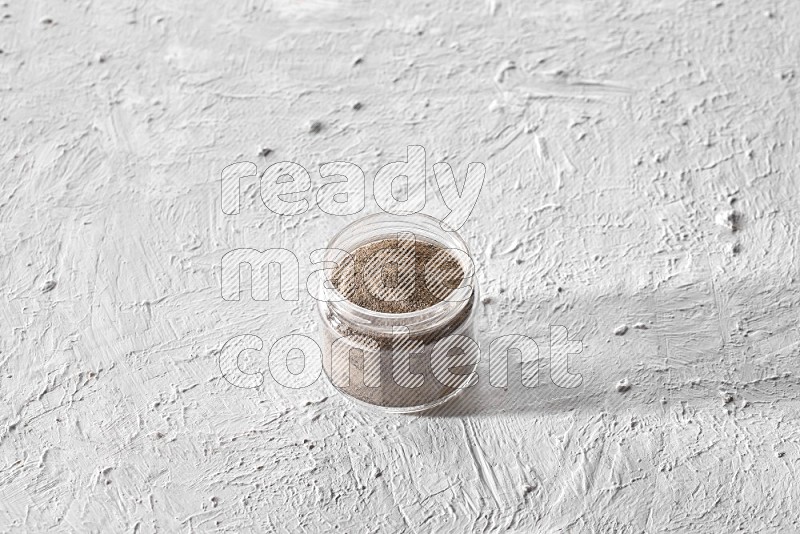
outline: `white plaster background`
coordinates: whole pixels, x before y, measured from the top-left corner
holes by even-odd
[[[0,531],[190,532],[198,531],[553,532],[784,532],[798,530],[798,355],[798,74],[800,11],[796,2],[629,0],[357,2],[7,0],[0,8],[0,144],[3,175],[0,181]],[[523,333],[535,338],[546,357],[549,324],[563,324],[584,346],[573,367],[585,377],[580,390],[489,388],[484,367],[480,384],[448,408],[430,416],[382,416],[354,408],[321,381],[305,391],[286,390],[268,377],[258,390],[237,389],[221,378],[216,351],[232,336],[249,332],[270,343],[289,332],[316,336],[311,296],[302,291],[300,302],[228,302],[221,300],[217,268],[222,254],[236,247],[287,247],[297,252],[305,278],[311,268],[306,256],[352,218],[331,217],[314,207],[298,218],[276,217],[257,202],[257,180],[249,184],[241,216],[224,216],[219,207],[219,171],[236,160],[301,162],[319,186],[318,165],[338,159],[358,163],[371,179],[382,165],[403,158],[408,143],[427,149],[429,186],[434,162],[447,160],[461,177],[470,161],[485,162],[488,174],[480,201],[462,233],[474,249],[487,302],[478,317],[483,346],[502,333]],[[737,233],[724,224],[732,199],[743,220]],[[650,327],[615,337],[614,327],[638,322]],[[441,213],[441,201],[428,187],[430,213]],[[614,384],[627,376],[632,389],[620,394]],[[316,136],[307,130],[312,119],[325,125]],[[263,370],[264,359],[249,358],[245,365]]]

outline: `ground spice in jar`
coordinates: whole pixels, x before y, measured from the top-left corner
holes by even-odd
[[[464,386],[475,366],[473,359],[477,345],[458,336],[472,337],[472,313],[475,299],[474,288],[462,302],[454,304],[455,313],[450,313],[430,327],[415,330],[413,317],[430,312],[464,282],[465,272],[459,260],[445,246],[419,239],[387,239],[383,238],[360,245],[333,272],[331,283],[349,302],[389,321],[394,325],[404,323],[400,318],[409,317],[409,328],[399,334],[397,329],[388,332],[374,327],[377,320],[364,323],[343,320],[331,312],[325,313],[324,341],[328,357],[324,361],[325,372],[337,388],[359,401],[397,411],[411,411],[435,405],[449,398]],[[451,370],[453,374],[442,380],[442,365]],[[463,355],[464,365],[452,365],[459,362],[459,354]]]
[[[349,258],[337,268],[331,280],[333,284],[348,300],[361,307],[384,313],[407,313],[427,308],[441,302],[448,293],[460,285],[465,273],[455,258],[441,246],[423,241],[404,242],[398,239],[383,239],[358,247],[352,254],[352,262]],[[400,300],[386,300],[380,293],[391,293],[390,289],[405,288]],[[441,259],[434,264],[429,262],[438,254]],[[380,257],[380,252],[389,252],[384,258]],[[381,262],[381,258],[395,261]],[[450,289],[442,294],[441,288]]]

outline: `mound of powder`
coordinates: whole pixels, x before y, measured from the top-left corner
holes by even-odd
[[[353,303],[370,310],[385,313],[403,313],[416,311],[430,307],[442,301],[453,289],[457,288],[464,278],[464,271],[455,257],[446,249],[439,245],[419,240],[407,241],[396,239],[382,239],[358,247],[347,260],[343,262],[335,269],[331,281],[340,293]]]

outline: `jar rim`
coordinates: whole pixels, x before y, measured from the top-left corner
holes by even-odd
[[[466,273],[468,268],[473,271],[471,276],[465,278],[462,282],[468,281],[472,290],[469,297],[463,300],[453,301],[443,300],[431,306],[414,311],[398,313],[380,312],[363,307],[349,300],[336,287],[328,288],[341,300],[319,301],[319,310],[322,314],[326,309],[338,319],[359,329],[380,334],[392,334],[394,327],[401,326],[407,327],[415,332],[424,332],[448,324],[470,305],[475,306],[478,297],[474,271],[457,258]],[[398,230],[397,228],[371,237],[360,237],[361,233],[355,233],[356,244],[346,247],[337,246],[348,234],[356,232],[365,225],[386,225],[385,231],[393,225],[402,226],[406,224],[415,236],[414,227],[425,232],[425,236],[444,248],[460,250],[470,257],[467,243],[454,231],[447,231],[441,228],[440,220],[429,215],[419,213],[397,216],[384,213],[376,213],[358,219],[348,224],[336,233],[328,242],[327,249],[341,249],[351,253],[360,246],[379,239],[378,235],[387,235]],[[335,262],[326,255],[324,262]],[[328,281],[327,277],[323,277],[322,284]]]

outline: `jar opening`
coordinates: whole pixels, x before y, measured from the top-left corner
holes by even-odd
[[[334,294],[336,298],[326,302],[320,301],[320,313],[325,314],[334,323],[339,322],[353,326],[365,333],[390,334],[396,326],[407,327],[410,331],[420,333],[445,326],[473,305],[478,293],[473,282],[474,270],[466,244],[456,233],[443,231],[437,219],[422,214],[400,217],[377,214],[366,217],[348,225],[331,239],[324,260],[336,266],[323,283],[329,283],[328,292]],[[397,265],[396,284],[386,284],[386,267],[393,262]],[[408,301],[407,296],[417,300]]]

